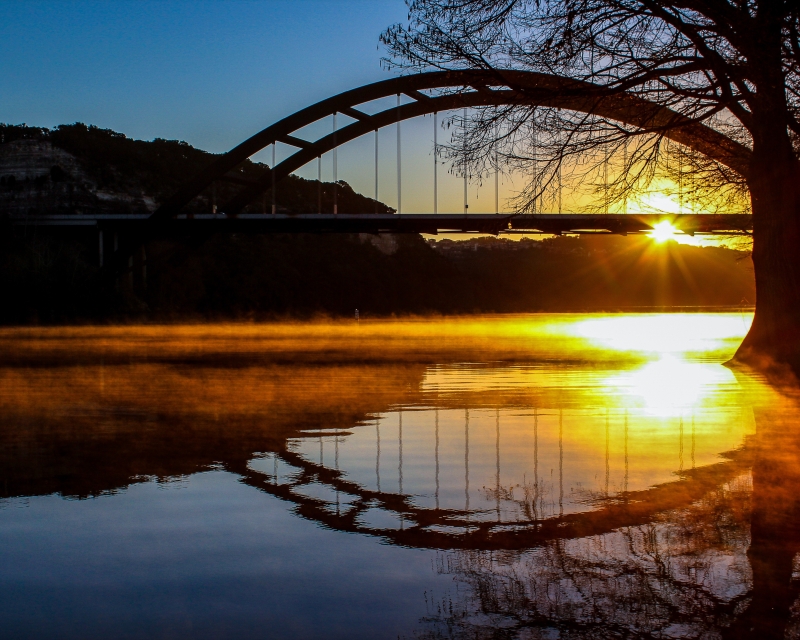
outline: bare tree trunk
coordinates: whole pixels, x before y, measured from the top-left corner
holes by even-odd
[[[756,141],[749,179],[754,223],[753,250],[757,297],[755,317],[751,328],[732,361],[748,364],[763,370],[788,366],[796,375],[800,375],[800,162],[796,159],[784,130],[781,140],[772,139],[776,144]]]

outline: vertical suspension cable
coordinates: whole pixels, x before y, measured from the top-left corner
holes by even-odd
[[[532,124],[532,186],[533,192],[532,211],[533,215],[537,213],[537,203],[538,197],[536,193],[536,184],[538,169],[538,161],[537,152],[538,138],[536,130],[536,111],[535,107],[533,111]]]
[[[434,195],[434,204],[433,208],[434,214],[438,214],[438,131],[437,112],[434,112],[433,116],[434,126],[434,149],[433,158],[434,162],[433,169]]]
[[[338,434],[334,435],[335,451],[335,468],[338,477],[339,465],[339,438]],[[336,490],[336,513],[337,517],[340,516],[340,494],[338,485],[337,483]]]
[[[381,493],[380,472],[380,457],[381,453],[380,430],[380,417],[376,421],[376,475],[377,489],[378,493]]]
[[[272,176],[272,215],[275,215],[275,153],[275,145],[278,143],[272,142],[272,171],[271,169]]]
[[[562,214],[562,168],[564,155],[563,136],[563,132],[559,131],[559,142],[561,145],[560,156],[558,161],[557,172],[557,203],[558,213]]]
[[[610,477],[610,458],[609,454],[610,450],[610,421],[609,408],[606,409],[605,432],[605,479],[604,492],[606,497],[608,498]]]
[[[557,171],[557,178],[558,200],[558,213],[561,214],[562,212],[562,167],[561,160],[559,160],[559,165]]]
[[[696,208],[697,200],[695,194],[695,181],[694,176],[696,172],[692,170],[692,166],[696,165],[695,161],[696,155],[695,149],[690,149],[689,152],[691,155],[691,160],[689,180],[690,198],[690,213],[696,213]]]
[[[607,146],[604,150],[604,163],[603,167],[604,185],[604,213],[608,214],[609,210],[608,193],[609,195],[608,174],[608,166],[609,156]]]
[[[501,518],[500,505],[500,468],[501,470],[500,461],[500,425],[499,406],[496,409],[496,512],[497,520],[499,523]]]
[[[337,138],[337,113],[334,111],[333,118],[333,180],[333,213],[338,215],[337,186],[338,175]]]
[[[623,213],[627,214],[628,195],[627,186],[627,179],[628,173],[627,164],[628,160],[627,155],[627,147],[628,141],[626,137],[623,146],[623,175],[625,182],[625,190],[623,202]]]
[[[563,516],[563,494],[564,496],[563,487],[563,407],[559,411],[559,516]]]
[[[397,95],[397,113],[398,117],[397,124],[397,204],[397,213],[401,215],[402,209],[402,203],[401,199],[402,195],[402,182],[401,159],[401,134],[400,115],[401,97],[399,93]]]
[[[374,136],[374,170],[375,194],[374,198],[375,202],[375,213],[378,213],[378,160],[379,156],[378,139],[378,129],[375,129]]]
[[[681,214],[683,213],[683,181],[682,158],[682,149],[679,149],[678,164],[678,178],[679,200],[679,204],[678,213]]]
[[[402,496],[403,492],[403,425],[402,421],[403,415],[402,411],[399,411],[398,438],[398,476],[399,494]]]
[[[667,176],[669,176],[670,166],[670,154],[671,152],[670,141],[669,137],[664,139],[666,162],[666,168]]]
[[[497,147],[497,139],[499,136],[499,124],[496,129],[495,142],[494,154],[495,170],[495,185],[495,213],[499,215],[499,157]]]
[[[469,409],[465,407],[465,510],[467,513],[467,518],[469,515],[470,502],[469,485]]]
[[[321,214],[322,212],[322,178],[321,174],[322,170],[321,169],[321,154],[318,158],[318,213]]]
[[[464,214],[468,214],[468,177],[466,153],[466,132],[467,110],[465,107],[463,113],[463,131],[464,129],[462,144],[462,151],[464,158]]]
[[[435,411],[435,499],[436,509],[439,510],[439,493],[440,489],[439,482],[439,414],[438,407]]]
[[[276,144],[277,143],[273,142],[272,147],[272,159],[271,180],[272,184],[271,191],[271,213],[274,215],[276,212],[276,204],[275,181],[276,151]]]
[[[628,442],[628,412],[626,408],[624,422],[624,473],[623,490],[626,495],[628,491],[629,471]]]
[[[534,499],[533,503],[534,519],[538,518],[537,510],[539,505],[539,487],[538,464],[538,408],[534,407],[534,423],[533,427],[534,443]]]

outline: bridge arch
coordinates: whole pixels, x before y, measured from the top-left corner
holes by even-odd
[[[358,137],[400,121],[432,113],[467,107],[511,105],[554,107],[598,115],[644,130],[663,132],[664,136],[731,168],[746,177],[749,169],[751,150],[704,124],[692,120],[672,110],[628,93],[611,92],[602,86],[554,75],[523,71],[496,71],[457,70],[420,73],[377,82],[344,92],[305,108],[260,131],[217,159],[192,178],[152,214],[151,220],[155,221],[172,217],[214,182],[225,179],[228,173],[257,152],[278,141],[296,147],[297,151],[271,169],[259,180],[245,185],[234,198],[220,207],[222,214],[235,215],[276,183],[315,158]],[[352,117],[354,122],[313,142],[293,136],[294,132],[325,117],[339,113]],[[360,104],[400,94],[413,98],[411,102],[370,115],[357,109]],[[452,91],[436,96],[425,95],[424,90],[455,89],[464,87],[464,91]]]

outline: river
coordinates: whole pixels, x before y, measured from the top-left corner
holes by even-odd
[[[800,423],[795,396],[752,374],[724,367],[753,319],[750,313],[556,314],[343,322],[0,329],[0,622],[3,638],[422,638],[795,637],[800,631],[797,589],[800,570]]]

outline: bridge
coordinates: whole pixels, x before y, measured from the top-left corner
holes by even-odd
[[[438,213],[437,113],[461,109],[508,106],[563,108],[614,120],[640,130],[658,133],[743,175],[748,175],[752,151],[721,133],[662,106],[626,93],[611,93],[600,85],[537,72],[460,70],[423,73],[377,82],[336,95],[299,111],[271,125],[220,156],[188,181],[150,215],[27,215],[7,219],[15,226],[94,227],[99,231],[101,264],[105,253],[119,270],[131,266],[130,256],[150,237],[228,232],[243,233],[457,233],[524,234],[603,233],[630,234],[647,232],[665,219],[687,234],[746,234],[752,231],[752,217],[747,214],[626,214],[500,213],[497,175],[495,171],[495,214],[468,214],[466,175],[464,213]],[[337,190],[337,147],[372,132],[375,140],[374,177],[376,206],[378,202],[378,130],[391,125],[397,126],[397,213],[358,214],[338,211]],[[434,141],[432,213],[403,214],[401,121],[433,113]],[[277,213],[276,194],[282,180],[295,171],[317,160],[319,193],[317,212]],[[321,157],[333,151],[333,211],[322,210]],[[273,162],[258,180],[247,179],[240,167],[247,159],[271,146]],[[331,131],[316,140],[306,140],[298,132],[331,116],[333,124]],[[239,188],[232,198],[218,206],[211,197],[215,184],[222,182]],[[396,106],[371,114],[361,105],[396,96]],[[275,162],[278,142],[296,150],[279,164]],[[342,127],[337,126],[339,115],[348,119]],[[207,202],[205,213],[196,210]],[[271,208],[265,201],[271,195]]]

